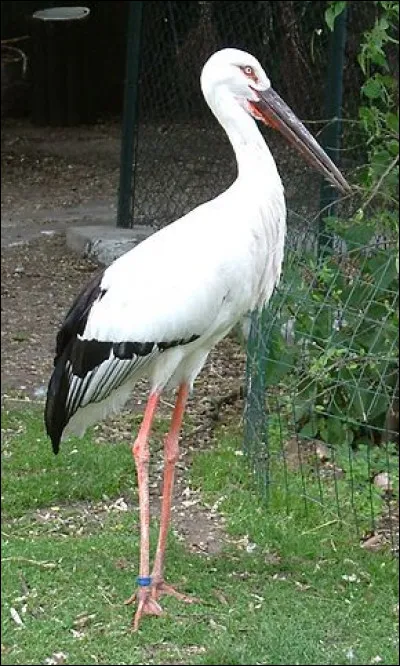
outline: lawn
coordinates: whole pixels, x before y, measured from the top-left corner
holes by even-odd
[[[201,489],[203,503],[216,506],[224,518],[228,539],[221,553],[211,556],[190,553],[176,536],[170,535],[166,575],[180,590],[201,598],[201,603],[188,607],[171,598],[162,599],[165,615],[161,618],[145,618],[137,635],[128,631],[133,610],[122,603],[131,594],[137,572],[138,552],[138,518],[133,463],[127,441],[119,443],[93,442],[92,435],[65,443],[58,457],[54,457],[43,432],[41,411],[31,408],[3,412],[2,467],[2,664],[70,663],[74,664],[398,664],[398,621],[397,564],[387,551],[370,553],[361,548],[350,529],[329,520],[317,522],[316,514],[301,518],[301,497],[288,515],[284,506],[266,510],[242,453],[240,433],[231,429],[219,430],[212,449],[196,454],[189,474],[192,487]],[[153,524],[153,544],[157,532]]]

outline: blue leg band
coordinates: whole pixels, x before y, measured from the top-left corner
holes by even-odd
[[[137,579],[137,584],[142,587],[146,587],[150,586],[152,581],[151,577],[144,577],[138,576]]]

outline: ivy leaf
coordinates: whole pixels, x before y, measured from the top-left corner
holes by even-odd
[[[399,115],[398,113],[388,112],[385,117],[385,120],[389,129],[393,132],[397,134],[398,134],[399,130]],[[397,140],[397,147],[398,145],[398,138]]]
[[[363,225],[354,225],[350,226],[341,233],[341,237],[345,240],[348,246],[348,251],[353,251],[353,258],[355,255],[355,250],[363,248],[371,244],[375,233],[376,233],[374,228],[368,224]]]
[[[318,426],[315,420],[313,419],[314,420],[308,422],[300,431],[299,435],[305,438],[313,438],[317,435],[318,431]]]
[[[370,99],[377,99],[383,96],[383,90],[381,81],[380,81],[375,78],[369,78],[366,82],[362,87],[362,91],[364,95]]]
[[[348,437],[348,432],[346,426],[338,419],[331,418],[327,420],[326,435],[326,441],[334,446],[341,445],[348,442],[347,435]]]
[[[325,12],[325,20],[330,30],[333,31],[336,18],[343,12],[345,8],[347,3],[344,1],[336,1],[332,2]]]

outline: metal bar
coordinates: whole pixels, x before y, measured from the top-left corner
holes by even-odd
[[[126,76],[125,81],[120,162],[120,171],[117,218],[117,227],[128,228],[132,226],[133,214],[132,206],[133,200],[133,169],[135,157],[135,137],[137,129],[138,94],[138,85],[140,65],[141,28],[142,26],[143,1],[129,1],[129,9],[127,43],[126,62]]]
[[[329,121],[322,134],[321,142],[326,152],[337,165],[340,161],[339,154],[342,125],[341,121],[342,111],[343,83],[343,73],[346,38],[347,8],[345,8],[335,21],[334,29],[330,39],[329,56],[325,104],[325,116]],[[337,191],[323,179],[321,184],[320,195],[319,238],[319,247],[322,252],[327,251],[332,247],[332,236],[326,230],[324,218],[334,215],[335,206],[338,196]]]

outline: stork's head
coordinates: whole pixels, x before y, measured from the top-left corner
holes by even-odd
[[[229,98],[234,100],[252,117],[281,132],[290,143],[294,145],[303,157],[313,166],[329,180],[328,181],[343,193],[351,192],[350,186],[335,165],[315,139],[278,94],[274,90],[262,66],[255,57],[243,51],[236,49],[227,48],[214,53],[205,64],[201,76],[201,87],[206,100],[212,108],[213,104],[212,100],[218,95],[218,91],[230,92]]]
[[[203,92],[206,98],[217,88],[225,87],[229,89],[242,106],[246,106],[247,101],[257,101],[258,97],[257,93],[268,90],[271,86],[270,82],[261,65],[255,57],[243,51],[237,49],[227,48],[216,52],[210,57],[204,66],[201,76],[201,84]]]

